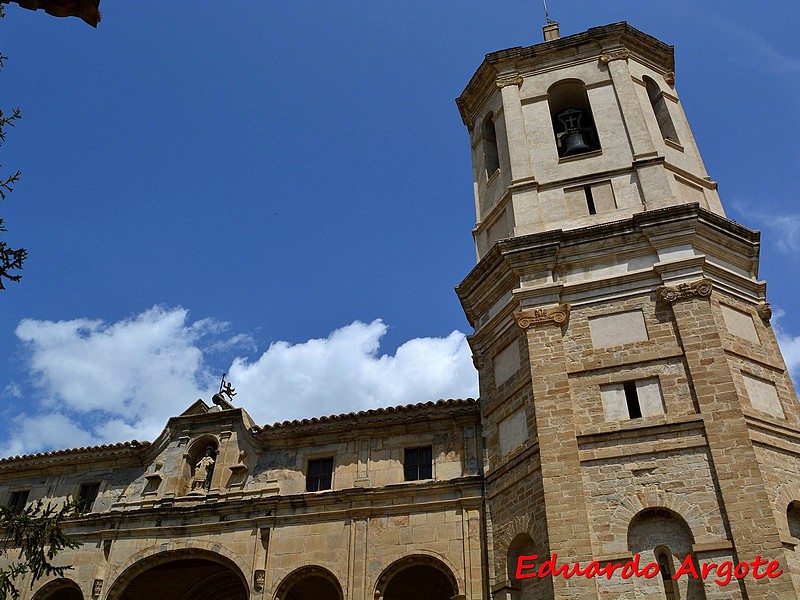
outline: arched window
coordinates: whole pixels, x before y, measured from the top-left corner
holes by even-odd
[[[679,140],[664,97],[663,93],[657,83],[649,77],[645,76],[643,78],[647,91],[648,96],[663,138],[679,144]]]
[[[485,170],[487,179],[491,177],[495,172],[499,170],[499,160],[495,125],[492,111],[486,117],[483,122],[481,130]]]
[[[673,559],[672,554],[667,546],[658,546],[654,551],[656,561],[659,567],[659,572],[664,588],[665,596],[667,600],[678,600],[680,597],[677,583],[673,578],[675,574]]]
[[[548,90],[548,99],[559,158],[578,155],[600,149],[600,145],[590,104],[583,83],[578,80],[567,80],[555,84]]]
[[[706,598],[702,580],[697,580],[691,577],[681,577],[677,580],[671,579],[676,572],[675,565],[681,565],[688,556],[695,561],[692,551],[694,540],[691,530],[681,516],[665,508],[648,508],[637,514],[632,520],[628,529],[628,548],[632,555],[640,554],[642,563],[655,562],[659,565],[660,576],[652,579],[634,578],[632,582],[636,589],[636,593],[642,597],[653,598],[663,597],[669,600],[684,598],[702,600]]]
[[[790,534],[794,537],[800,539],[800,501],[792,501],[787,508],[787,520]]]
[[[516,573],[518,562],[520,556],[530,556],[536,554],[534,542],[530,535],[524,533],[516,536],[509,545],[507,553],[507,573],[508,581],[520,584],[521,582],[516,579]]]

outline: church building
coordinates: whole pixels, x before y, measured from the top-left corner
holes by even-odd
[[[19,508],[31,502],[80,498],[81,514],[67,528],[80,547],[60,553],[58,560],[74,567],[63,576],[19,585],[23,600],[284,600],[793,599],[800,598],[800,406],[772,329],[765,282],[758,280],[759,233],[727,219],[714,182],[707,173],[676,92],[673,48],[623,22],[564,37],[550,21],[543,43],[488,54],[456,102],[471,143],[475,196],[477,265],[455,289],[474,332],[469,338],[480,383],[480,399],[446,400],[268,425],[256,424],[223,387],[210,405],[200,399],[169,421],[158,439],[0,459],[0,501]],[[626,577],[622,566],[634,563],[654,568]],[[567,567],[555,576],[539,569],[547,561]]]

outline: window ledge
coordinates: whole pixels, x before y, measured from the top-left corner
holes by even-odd
[[[487,174],[486,186],[488,187],[493,183],[495,179],[497,179],[500,172],[499,166],[492,174],[488,175]]]
[[[599,150],[595,150],[574,155],[575,156],[561,157],[559,159],[559,164],[570,162],[587,158],[600,156],[603,154],[602,149],[597,149]]]
[[[664,143],[668,146],[681,152],[684,152],[684,147],[679,143],[668,138],[663,138]]]

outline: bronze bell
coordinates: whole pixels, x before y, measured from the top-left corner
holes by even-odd
[[[570,108],[558,113],[557,118],[564,127],[564,132],[558,134],[558,145],[562,151],[561,156],[569,156],[589,151],[591,148],[587,142],[584,134],[587,130],[581,126],[581,120],[583,113],[582,109]]]

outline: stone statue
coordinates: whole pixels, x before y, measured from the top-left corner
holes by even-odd
[[[215,461],[214,457],[215,451],[211,445],[206,448],[205,454],[196,465],[191,485],[191,491],[207,491],[210,487]]]

